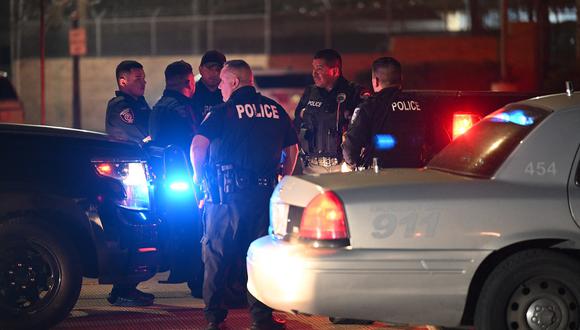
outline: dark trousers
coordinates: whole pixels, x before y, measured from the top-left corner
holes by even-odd
[[[273,189],[257,187],[226,195],[223,204],[207,203],[205,213],[205,230],[202,242],[202,251],[205,267],[203,297],[206,306],[204,310],[206,319],[210,322],[220,323],[226,318],[228,310],[224,300],[229,266],[242,262],[241,272],[245,284],[247,281],[246,256],[250,243],[254,240],[267,234],[269,222],[269,199]],[[271,318],[272,310],[252,297],[249,297],[248,302],[254,322],[262,322]]]

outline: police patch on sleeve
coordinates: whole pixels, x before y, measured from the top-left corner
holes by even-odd
[[[352,125],[355,121],[357,117],[360,110],[360,109],[358,106],[356,109],[355,107],[353,114],[351,118],[351,123]]]
[[[135,119],[134,120],[134,115],[131,109],[129,108],[125,108],[127,109],[123,109],[120,113],[120,117],[122,121],[128,124],[133,124]]]

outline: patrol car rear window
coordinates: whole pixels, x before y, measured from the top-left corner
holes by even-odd
[[[311,74],[285,74],[283,75],[256,75],[254,78],[255,82],[258,87],[263,89],[268,88],[298,88],[302,89],[309,85],[313,84],[313,80]]]
[[[525,136],[526,136],[551,112],[547,110],[523,106],[513,105],[497,111],[487,116],[480,122],[448,145],[429,162],[428,168],[441,170],[458,174],[488,178],[492,176]]]

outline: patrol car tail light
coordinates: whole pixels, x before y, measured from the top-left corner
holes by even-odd
[[[124,190],[124,195],[122,199],[118,201],[118,205],[125,208],[135,210],[146,210],[150,208],[149,191],[149,183],[147,177],[146,164],[142,162],[97,162],[94,164],[96,170],[99,175],[112,178],[122,183]]]
[[[481,120],[480,116],[474,114],[464,113],[453,113],[453,133],[452,137],[454,141],[458,136],[463,134],[469,130],[474,124]]]
[[[303,212],[299,233],[300,238],[316,240],[325,240],[344,239],[348,238],[347,232],[345,211],[341,200],[332,192],[324,192],[313,199],[307,206]]]

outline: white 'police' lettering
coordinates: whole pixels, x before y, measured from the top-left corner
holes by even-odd
[[[264,104],[260,104],[259,111],[255,104],[249,104],[241,105],[237,104],[236,107],[238,118],[241,119],[244,115],[248,118],[254,118],[252,117],[261,118],[266,118],[279,119],[279,113],[277,107],[274,105]]]
[[[391,104],[392,108],[392,111],[398,111],[396,110],[403,111],[421,111],[420,105],[419,102],[410,100],[412,101],[398,101],[394,102]]]
[[[322,106],[322,102],[320,101],[315,101],[310,100],[307,104],[310,106],[316,107],[320,107]]]

